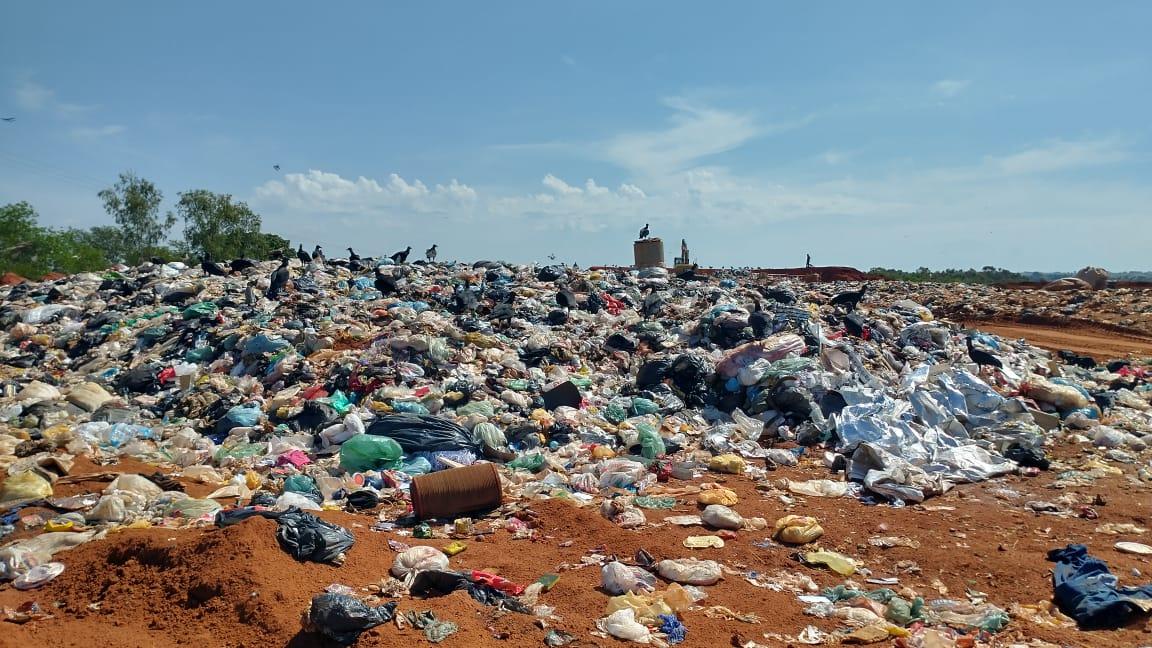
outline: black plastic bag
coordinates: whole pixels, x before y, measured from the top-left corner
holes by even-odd
[[[605,346],[611,349],[621,351],[628,353],[635,353],[637,349],[637,343],[634,339],[619,333],[614,333],[606,339]]]
[[[578,408],[582,400],[582,397],[577,386],[570,381],[566,381],[545,392],[542,395],[546,409],[550,411],[562,406]]]
[[[428,570],[417,573],[409,588],[410,595],[421,597],[438,596],[446,595],[458,590],[466,590],[473,599],[486,605],[504,604],[504,607],[518,611],[514,597],[488,586],[474,581],[463,573],[435,570]]]
[[[641,389],[660,384],[665,377],[672,364],[671,360],[665,359],[659,359],[646,362],[640,368],[636,380],[636,386]]]
[[[1050,467],[1050,462],[1045,456],[1042,449],[1034,448],[1027,448],[1014,443],[1004,454],[1004,457],[1015,462],[1023,467],[1033,467],[1048,471]]]
[[[159,364],[144,364],[122,373],[118,378],[116,383],[119,390],[135,393],[150,393],[159,390],[157,378],[162,368]]]
[[[378,505],[380,501],[379,496],[372,490],[365,489],[349,493],[346,497],[348,504],[353,508],[359,510],[372,508]]]
[[[466,450],[479,454],[481,449],[472,439],[471,435],[466,429],[450,420],[426,415],[400,414],[382,417],[370,424],[366,430],[366,434],[389,437],[396,441],[406,453]]]
[[[278,522],[277,539],[282,547],[298,560],[307,560],[338,565],[343,562],[343,555],[353,546],[355,539],[351,532],[344,528],[325,521],[309,513],[291,509],[279,515]]]
[[[340,414],[328,404],[313,399],[305,402],[301,411],[293,420],[301,430],[317,432],[340,420]]]
[[[308,615],[309,625],[317,632],[343,645],[350,645],[356,642],[362,632],[391,621],[395,615],[396,600],[378,607],[370,607],[362,601],[351,596],[332,593],[323,593],[313,597]]]
[[[559,266],[551,265],[542,268],[537,272],[536,277],[538,281],[554,281],[566,275],[563,268]]]

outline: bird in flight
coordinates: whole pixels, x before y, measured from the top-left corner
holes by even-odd
[[[0,118],[0,120],[7,122],[13,122],[15,121],[15,117],[2,117],[4,118]]]
[[[277,165],[273,165],[273,169],[277,171],[280,171],[280,167],[277,163]]]

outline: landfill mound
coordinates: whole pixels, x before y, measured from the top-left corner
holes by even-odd
[[[4,636],[28,645],[393,645],[400,640],[474,646],[639,644],[701,646],[883,644],[910,647],[1079,644],[1133,646],[1149,619],[1147,497],[1152,491],[1152,366],[1147,358],[1098,348],[1046,349],[940,318],[940,313],[1025,313],[1025,298],[983,287],[861,282],[812,283],[733,271],[675,277],[660,268],[614,272],[498,263],[395,263],[385,259],[330,259],[300,251],[298,262],[236,264],[239,273],[214,265],[152,264],[0,288],[0,539],[0,599]],[[1044,299],[1068,313],[1108,305],[1067,291]]]

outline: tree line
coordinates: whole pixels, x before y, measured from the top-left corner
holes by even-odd
[[[206,254],[215,259],[249,258],[264,259],[274,250],[290,249],[290,241],[278,235],[263,232],[261,217],[242,201],[234,200],[232,196],[199,189],[180,192],[173,210],[162,214],[163,193],[150,181],[130,172],[121,173],[116,183],[97,193],[114,224],[94,226],[88,229],[47,227],[40,225],[37,211],[27,201],[0,205],[0,272],[12,272],[35,280],[53,271],[65,274],[102,270],[116,263],[135,265],[156,257],[166,260],[192,260]],[[174,239],[170,233],[179,221],[183,223],[182,237]]]
[[[877,275],[889,280],[898,281],[942,283],[957,283],[990,284],[1027,281],[1026,276],[1005,269],[992,266],[985,266],[980,269],[949,269],[934,271],[926,267],[921,267],[912,272],[889,268],[876,267],[869,270],[869,274]]]

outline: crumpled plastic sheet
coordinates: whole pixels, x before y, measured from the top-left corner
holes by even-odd
[[[354,597],[335,593],[323,593],[313,597],[308,615],[309,625],[323,635],[342,645],[350,645],[356,642],[362,632],[392,620],[399,602],[393,601],[379,607],[371,607]]]

